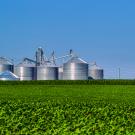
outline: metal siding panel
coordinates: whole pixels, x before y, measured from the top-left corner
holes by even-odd
[[[63,69],[63,79],[66,80],[87,80],[88,78],[88,64],[84,63],[65,63]]]
[[[59,67],[59,72],[58,70],[59,74],[58,72],[58,78],[59,80],[63,80],[63,67]]]
[[[16,66],[14,71],[16,75],[20,77],[20,80],[36,80],[36,67],[24,67]]]
[[[58,67],[37,67],[37,80],[58,80]]]
[[[90,69],[89,72],[89,76],[96,80],[101,79],[105,78],[104,77],[104,73],[102,69]]]
[[[0,64],[0,72],[3,72],[8,70],[9,71],[13,72],[14,66],[12,65],[4,64]]]

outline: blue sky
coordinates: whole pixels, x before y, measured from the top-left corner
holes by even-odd
[[[105,74],[106,78],[113,78],[117,77],[117,70],[120,66],[123,77],[135,77],[135,35],[135,0],[5,0],[0,0],[0,55],[19,60],[24,57],[34,58],[34,54],[37,47],[42,46],[45,50],[45,52],[48,56],[54,49],[57,57],[66,54],[72,48],[78,55],[84,59],[89,62],[97,61],[97,64],[105,69]]]

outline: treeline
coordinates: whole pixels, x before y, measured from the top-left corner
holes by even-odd
[[[44,80],[42,81],[0,81],[0,85],[135,85],[135,80]]]

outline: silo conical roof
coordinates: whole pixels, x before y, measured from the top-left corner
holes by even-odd
[[[19,80],[19,77],[14,74],[13,73],[9,71],[5,71],[5,72],[0,73],[0,79],[3,80]]]
[[[19,64],[15,66],[19,67],[35,67],[35,64],[29,63],[19,63]]]
[[[0,57],[0,64],[7,65],[13,65],[9,60],[4,57]]]
[[[82,63],[87,64],[87,62],[78,57],[73,57],[67,61],[66,64],[71,63]]]
[[[94,69],[101,70],[103,69],[97,65],[95,61],[90,67],[90,69]]]

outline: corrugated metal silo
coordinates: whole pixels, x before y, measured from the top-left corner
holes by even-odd
[[[13,66],[12,62],[9,62],[11,61],[3,57],[0,57],[0,72],[9,71],[13,72],[14,68],[14,64]]]
[[[59,69],[59,78],[58,76],[59,80],[63,80],[63,66],[60,66]]]
[[[36,80],[36,69],[35,64],[31,63],[27,63],[23,62],[21,63],[16,66],[15,67],[14,73],[21,78],[19,79],[21,80]]]
[[[42,66],[37,66],[37,80],[58,80],[58,67],[54,65],[55,66],[51,65],[40,65]]]
[[[83,60],[82,59],[75,56],[71,58],[68,62],[64,63],[63,68],[63,79],[66,80],[87,80],[88,78],[88,63]]]
[[[104,70],[98,66],[97,65],[95,62],[94,64],[90,66],[89,71],[89,77],[90,77],[96,80],[103,79],[104,77]]]

